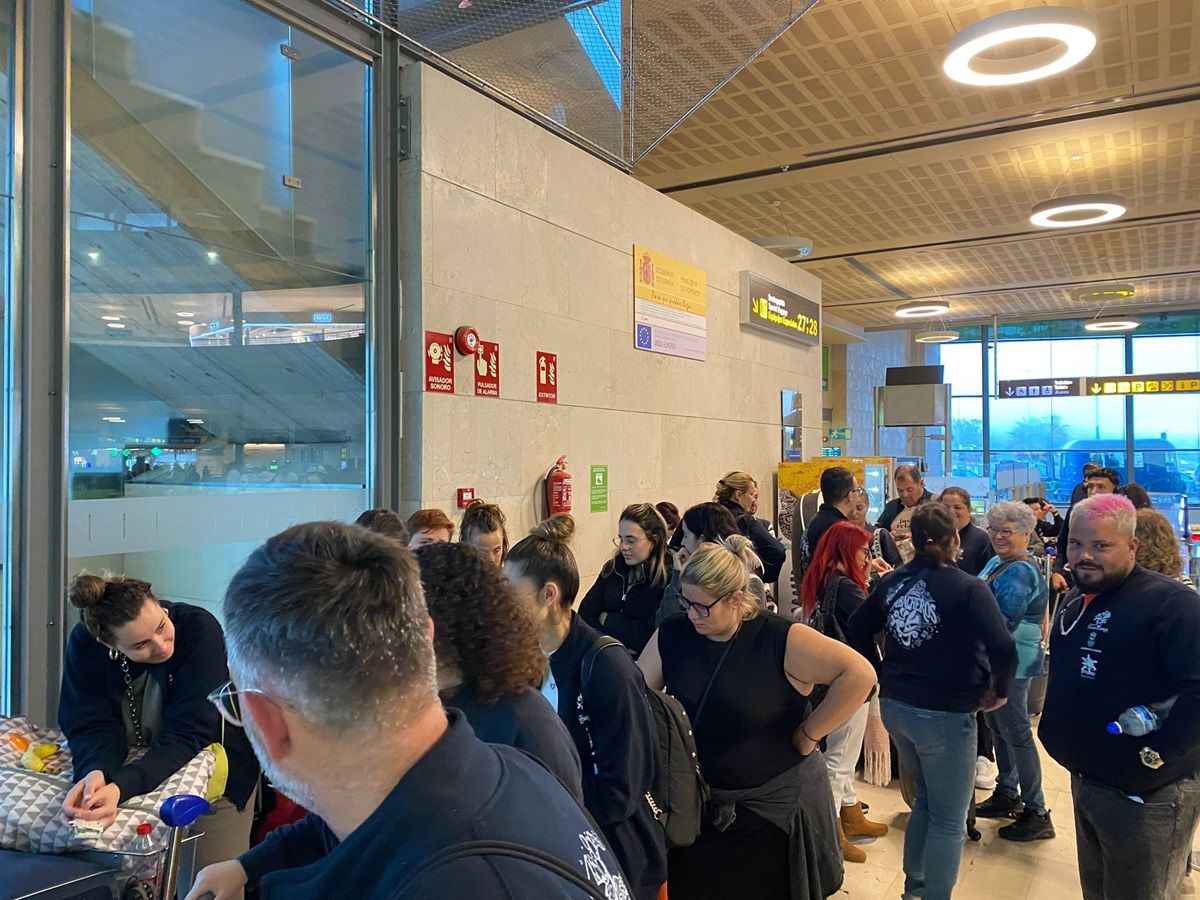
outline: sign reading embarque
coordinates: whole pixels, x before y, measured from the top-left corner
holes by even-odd
[[[819,345],[821,341],[820,328],[821,307],[818,303],[784,288],[748,271],[742,271],[741,276],[742,310],[741,324],[810,345]]]

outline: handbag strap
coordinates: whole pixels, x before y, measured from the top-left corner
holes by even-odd
[[[1027,562],[1031,564],[1040,576],[1041,570],[1033,556],[1028,554],[1025,554],[1008,561],[1004,561],[983,580],[990,586],[1002,573],[1015,563],[1022,562]]]
[[[694,732],[698,728],[701,716],[706,704],[715,681],[741,631],[740,625],[738,631],[727,642],[710,677],[700,700],[695,714],[692,718]]]

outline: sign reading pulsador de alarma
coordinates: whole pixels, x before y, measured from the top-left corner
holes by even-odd
[[[820,328],[821,309],[819,303],[784,288],[748,271],[742,271],[741,276],[741,295],[742,307],[741,324],[746,327],[754,328],[809,345],[819,345],[821,341]]]

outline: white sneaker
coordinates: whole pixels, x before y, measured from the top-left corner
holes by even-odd
[[[992,762],[985,757],[978,755],[975,771],[975,787],[979,790],[995,790],[997,783],[994,768]]]

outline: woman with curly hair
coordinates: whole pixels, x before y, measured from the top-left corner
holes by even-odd
[[[1136,537],[1139,543],[1136,555],[1138,565],[1190,585],[1192,581],[1185,575],[1179,540],[1174,529],[1166,516],[1156,510],[1143,508],[1137,510]]]
[[[444,705],[461,710],[477,735],[486,742],[514,746],[537,758],[563,782],[579,802],[583,803],[581,763],[571,736],[556,712],[538,690],[545,678],[547,663],[530,622],[516,594],[501,570],[468,544],[440,542],[419,548],[416,552],[429,613],[434,625],[434,643],[439,689]]]

